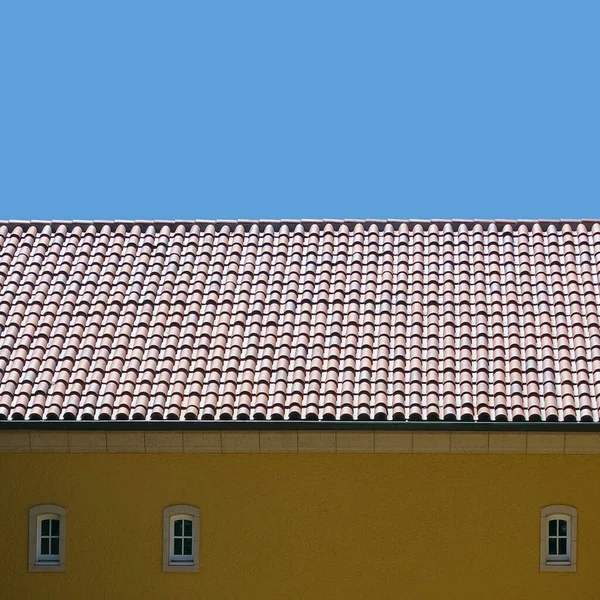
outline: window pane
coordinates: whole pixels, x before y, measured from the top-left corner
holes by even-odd
[[[559,554],[564,555],[568,554],[567,553],[567,542],[566,538],[559,538]]]
[[[50,520],[48,519],[44,519],[41,523],[41,531],[42,535],[49,535]]]
[[[552,538],[548,540],[549,542],[549,554],[552,555],[556,555],[557,553],[557,542],[556,538]]]
[[[59,539],[57,538],[51,538],[51,551],[50,553],[54,555],[58,555],[59,553]]]
[[[174,541],[174,555],[178,556],[182,555],[182,539],[177,537]]]
[[[564,536],[568,535],[567,534],[567,521],[565,520],[559,520],[559,535]]]
[[[41,540],[41,554],[44,555],[48,555],[49,553],[49,538],[46,538],[42,537]]]
[[[54,537],[59,535],[59,520],[55,519],[54,518],[51,522],[51,533]]]
[[[182,521],[183,520],[179,519],[175,521],[174,526],[174,535],[177,536],[181,536],[182,534]]]
[[[192,539],[190,538],[185,538],[184,541],[184,555],[191,555],[192,553]]]
[[[557,534],[557,520],[554,519],[549,521],[549,535],[552,536],[556,536]]]
[[[184,523],[184,528],[185,536],[192,536],[192,521],[190,520],[185,520]]]

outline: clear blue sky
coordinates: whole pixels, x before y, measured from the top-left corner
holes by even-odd
[[[271,1],[47,1],[5,1],[0,8],[0,218],[448,218],[559,218],[600,217],[600,4],[599,0],[551,0]]]

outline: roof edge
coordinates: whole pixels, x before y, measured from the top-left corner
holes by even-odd
[[[127,230],[137,227],[163,227],[174,228],[182,226],[187,229],[197,226],[202,230],[209,226],[227,226],[234,227],[241,226],[246,230],[257,226],[261,231],[269,226],[277,229],[283,226],[292,227],[300,226],[304,227],[332,225],[336,229],[345,226],[352,227],[359,224],[365,227],[375,226],[382,231],[388,224],[394,227],[405,225],[412,230],[416,225],[425,226],[435,225],[442,227],[450,224],[454,230],[464,225],[469,229],[477,225],[486,226],[494,225],[498,228],[506,226],[525,226],[530,230],[535,224],[545,229],[551,225],[557,226],[568,225],[576,226],[582,224],[588,227],[600,223],[600,219],[584,218],[580,219],[414,219],[255,219],[245,219],[187,220],[183,219],[167,220],[0,220],[0,227],[6,226],[10,231],[20,227],[32,227],[40,228],[49,227],[53,230],[65,226],[69,231],[75,227],[109,227],[112,231],[122,226]]]
[[[275,431],[303,430],[308,431],[351,431],[370,430],[393,431],[487,432],[491,431],[512,432],[600,432],[600,422],[476,422],[454,421],[284,421],[250,421],[246,420],[214,421],[180,421],[172,420],[141,421],[112,420],[92,421],[58,420],[47,421],[3,420],[0,424],[0,431],[14,430],[59,431],[250,431],[258,430]]]

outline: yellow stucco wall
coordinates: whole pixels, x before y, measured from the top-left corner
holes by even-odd
[[[598,575],[600,560],[600,456],[452,455],[252,455],[0,454],[0,599],[190,598],[207,599],[433,598],[455,599],[599,599]],[[542,505],[568,503],[580,511],[577,573],[539,573],[539,516]],[[27,572],[28,507],[42,503],[57,503],[67,508],[66,573],[31,573]],[[162,573],[162,509],[176,502],[197,505],[201,510],[200,573]]]

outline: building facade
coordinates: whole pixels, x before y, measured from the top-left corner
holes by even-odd
[[[600,223],[590,222],[330,222],[166,223],[0,223],[0,436],[1,598],[510,598],[596,598],[595,563],[600,557],[596,508],[600,485],[595,475],[600,458],[598,399],[600,380]]]

